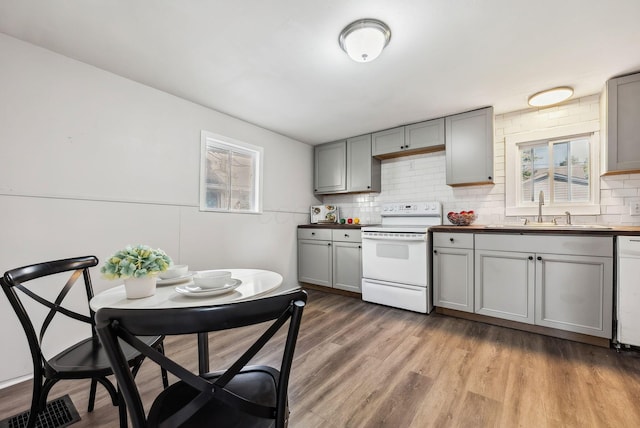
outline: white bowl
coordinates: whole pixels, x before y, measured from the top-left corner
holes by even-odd
[[[215,270],[209,271],[203,271],[196,273],[193,277],[193,281],[195,285],[203,289],[210,289],[219,288],[223,287],[229,283],[231,279],[231,272],[227,271]]]
[[[159,272],[159,277],[162,279],[170,279],[180,277],[186,275],[188,272],[188,265],[184,264],[179,265],[171,265],[166,271]]]

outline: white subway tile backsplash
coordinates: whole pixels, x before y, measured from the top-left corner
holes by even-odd
[[[612,196],[615,197],[630,197],[637,196],[638,194],[638,189],[636,188],[628,188],[624,187],[626,188],[620,188],[612,189]]]

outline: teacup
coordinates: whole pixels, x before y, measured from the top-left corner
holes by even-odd
[[[158,273],[161,279],[170,279],[175,278],[186,275],[188,271],[188,265],[184,264],[178,265],[172,265],[166,270]]]
[[[231,272],[227,271],[215,270],[209,271],[204,271],[196,273],[193,277],[193,281],[195,285],[203,289],[212,289],[219,288],[223,287],[229,283],[231,279]]]

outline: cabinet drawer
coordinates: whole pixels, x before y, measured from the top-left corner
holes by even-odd
[[[451,233],[437,232],[433,234],[433,247],[457,248],[472,249],[474,248],[473,241],[474,243],[474,234],[470,233]]]
[[[613,256],[613,237],[554,235],[529,235],[477,234],[475,240],[475,249],[503,251],[510,251],[536,253],[546,253],[570,255],[577,255],[611,257]]]
[[[330,229],[301,228],[298,228],[298,239],[315,240],[331,240],[332,236],[331,234],[332,230]]]
[[[331,229],[332,235],[332,241],[353,242],[357,242],[357,243],[361,242],[361,231],[357,229]]]

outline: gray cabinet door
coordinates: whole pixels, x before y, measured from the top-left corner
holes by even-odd
[[[327,193],[342,192],[346,191],[346,175],[347,159],[346,161],[347,145],[346,140],[319,145],[314,147],[314,158],[315,162],[314,173],[314,193]]]
[[[433,256],[433,282],[434,304],[436,306],[468,312],[474,312],[474,270],[473,249],[464,249],[441,247],[434,247]]]
[[[493,107],[483,109],[446,117],[445,122],[446,138],[445,136],[446,180],[447,185],[455,185],[493,183]]]
[[[536,257],[535,324],[605,338],[612,338],[612,323],[613,263],[612,258],[605,257],[575,256],[538,253]]]
[[[404,127],[405,136],[404,138],[406,150],[410,150],[441,147],[445,145],[445,122],[444,118],[438,118],[440,119],[431,120],[410,125]]]
[[[403,126],[378,132],[372,134],[372,152],[373,156],[378,156],[401,151],[405,149],[405,137],[404,128]]]
[[[535,262],[533,253],[526,253],[506,251],[476,250],[475,255],[475,312],[479,314],[531,324],[534,324],[534,298]]]
[[[361,284],[362,274],[361,254],[362,252],[360,243],[338,242],[333,241],[333,284],[334,288],[358,293],[361,293]]]
[[[371,134],[360,136],[347,139],[347,192],[359,192],[380,191],[381,182],[380,165],[380,160],[373,158],[371,154]]]
[[[313,240],[298,240],[298,280],[302,282],[332,287],[332,245],[331,241]]]
[[[607,84],[607,108],[606,129],[607,135],[607,172],[626,171],[640,171],[640,73],[609,80]]]

